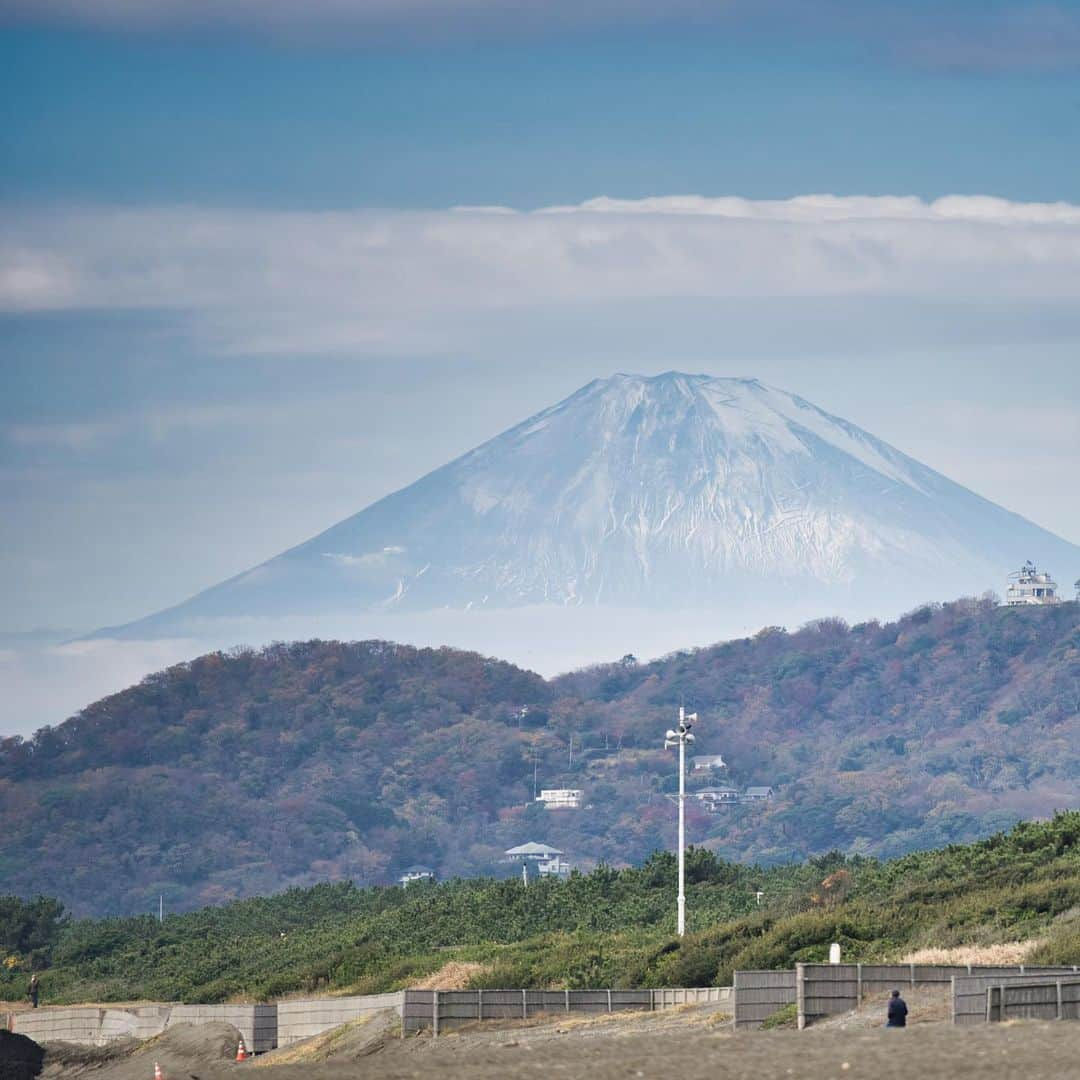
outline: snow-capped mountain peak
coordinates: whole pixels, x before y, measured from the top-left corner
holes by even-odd
[[[137,625],[143,631],[194,618],[510,607],[537,604],[726,609],[759,605],[763,611],[794,595],[828,609],[837,598],[865,597],[884,608],[1000,586],[1005,573],[1028,557],[1058,565],[1065,574],[1080,569],[1080,549],[968,491],[854,425],[797,396],[750,378],[725,378],[670,372],[655,376],[620,374],[593,382],[436,471],[257,568]]]

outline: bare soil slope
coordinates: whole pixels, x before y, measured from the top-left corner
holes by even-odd
[[[901,1031],[823,1026],[800,1032],[735,1032],[716,1010],[690,1009],[667,1014],[542,1020],[528,1026],[476,1029],[439,1037],[366,1039],[359,1030],[342,1038],[325,1059],[263,1065],[258,1071],[263,1080],[459,1080],[504,1080],[515,1077],[587,1077],[592,1080],[681,1076],[684,1080],[776,1080],[830,1078],[986,1080],[993,1077],[1050,1080],[1075,1075],[1080,1055],[1080,1023],[1024,1023],[957,1029],[946,1023],[929,1021]],[[49,1047],[43,1080],[68,1080],[93,1076],[95,1080],[152,1080],[154,1060],[162,1063],[167,1080],[235,1080],[252,1065],[232,1063],[236,1031],[224,1025],[174,1030],[138,1049],[112,1047],[101,1050]]]

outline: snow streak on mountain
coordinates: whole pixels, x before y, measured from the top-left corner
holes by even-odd
[[[669,373],[654,377],[623,375],[593,382],[563,401],[286,553],[169,610],[123,629],[129,637],[161,632],[193,619],[515,607],[534,604],[601,605],[655,609],[771,610],[794,596],[827,612],[841,600],[873,612],[1002,587],[1005,574],[1029,557],[1066,576],[1080,571],[1080,549],[945,478],[855,426],[794,395],[752,380]]]

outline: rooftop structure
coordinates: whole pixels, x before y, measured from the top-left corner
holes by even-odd
[[[554,856],[561,856],[563,852],[547,845],[534,842],[529,842],[522,845],[506,850],[504,854],[512,860],[524,859],[532,861],[549,859]]]
[[[1006,593],[1006,606],[1051,605],[1061,602],[1057,594],[1057,583],[1045,572],[1039,572],[1034,564],[1029,559],[1021,569],[1009,575],[1009,582]]]
[[[743,798],[750,801],[771,799],[774,794],[772,786],[752,786],[747,788]]]

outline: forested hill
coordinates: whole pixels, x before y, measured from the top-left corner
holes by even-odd
[[[180,909],[327,879],[386,883],[410,863],[427,863],[442,876],[500,872],[502,850],[530,839],[554,844],[578,865],[636,862],[672,841],[676,774],[662,737],[680,702],[699,712],[697,754],[723,754],[729,768],[692,784],[772,785],[773,800],[724,807],[712,815],[696,800],[688,805],[689,839],[729,857],[775,862],[835,848],[884,855],[974,838],[1014,820],[1077,805],[1080,794],[1080,605],[1006,610],[987,600],[962,600],[884,625],[825,621],[792,633],[778,630],[641,665],[631,658],[546,682],[509,664],[447,649],[421,650],[380,642],[313,642],[207,656],[165,671],[28,740],[0,741],[0,880],[5,891],[56,895],[80,914],[146,911],[164,894],[168,907]],[[581,787],[588,807],[577,811],[547,812],[533,801],[534,768],[540,787]]]

